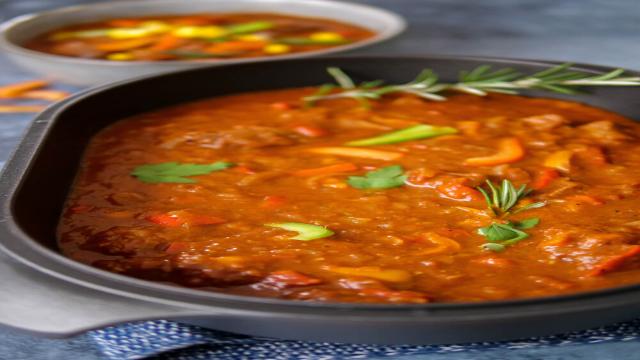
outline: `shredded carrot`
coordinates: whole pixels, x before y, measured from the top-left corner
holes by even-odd
[[[384,269],[375,266],[355,267],[327,266],[325,269],[339,274],[351,276],[358,276],[367,277],[390,282],[405,282],[410,280],[412,276],[408,271],[392,269]]]
[[[634,245],[628,250],[620,255],[614,256],[597,265],[588,275],[591,276],[600,276],[618,269],[623,265],[629,260],[636,257],[636,256],[640,255],[640,245]]]
[[[571,167],[571,160],[573,156],[573,151],[569,150],[561,150],[553,153],[546,157],[544,161],[544,166],[556,169],[562,172],[569,172]]]
[[[51,101],[59,101],[71,95],[67,92],[58,90],[32,90],[21,94],[19,97],[29,99],[35,99]]]
[[[463,164],[470,166],[491,166],[512,163],[518,161],[524,157],[525,150],[520,141],[516,138],[510,137],[512,138],[505,138],[500,140],[498,144],[498,152],[492,155],[483,157],[478,157],[466,159]]]
[[[434,255],[459,251],[461,248],[460,244],[456,241],[445,236],[443,236],[434,232],[429,232],[424,234],[420,237],[420,241],[424,240],[429,243],[435,245],[426,249],[418,251],[422,255]]]
[[[319,127],[311,125],[300,125],[294,127],[293,130],[298,133],[304,136],[309,137],[320,137],[325,136],[329,133],[326,129]]]
[[[532,189],[536,190],[540,190],[548,186],[556,179],[560,176],[559,172],[557,170],[549,168],[544,168],[539,171],[536,177],[533,182],[529,185]]]
[[[38,112],[43,111],[46,106],[42,105],[0,105],[0,113],[13,113],[34,112]]]
[[[0,98],[14,98],[18,97],[24,93],[28,91],[42,88],[47,86],[48,82],[41,80],[31,80],[8,85],[0,86]]]
[[[339,173],[350,172],[358,170],[358,166],[352,163],[341,163],[317,168],[304,169],[296,171],[292,173],[294,176],[307,177],[323,175],[327,175]]]
[[[389,161],[398,159],[404,155],[403,153],[397,152],[358,148],[344,147],[322,147],[318,148],[312,148],[307,150],[309,151],[318,154],[344,156]]]
[[[173,49],[177,47],[182,43],[182,39],[176,36],[170,34],[166,34],[159,39],[156,43],[147,48],[147,50],[154,51],[165,51]]]
[[[155,40],[152,38],[132,38],[134,39],[121,40],[104,42],[100,43],[94,45],[97,50],[108,52],[115,52],[131,50],[145,46],[149,44]]]

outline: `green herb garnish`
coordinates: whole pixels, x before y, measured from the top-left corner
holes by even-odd
[[[339,68],[333,67],[326,69],[339,85],[342,91],[334,93],[320,92],[304,98],[305,102],[310,105],[319,100],[327,100],[341,98],[353,98],[367,105],[368,100],[377,100],[386,94],[395,93],[401,93],[412,94],[428,100],[439,101],[447,100],[441,93],[448,91],[462,92],[479,96],[484,96],[492,92],[510,94],[517,94],[520,89],[533,89],[566,94],[575,94],[577,88],[585,86],[640,86],[640,77],[624,76],[624,69],[617,69],[604,74],[595,74],[583,71],[569,70],[574,64],[566,63],[529,75],[524,74],[511,68],[494,70],[488,65],[482,65],[471,71],[462,71],[457,82],[448,83],[439,81],[438,75],[432,69],[425,69],[413,80],[407,83],[394,85],[384,85],[380,80],[365,82],[356,86],[353,80]],[[343,86],[348,83],[352,86]]]
[[[187,176],[193,176],[209,174],[209,173],[226,169],[233,166],[233,163],[220,161],[210,164],[199,164],[170,162],[155,164],[142,165],[135,168],[130,174],[139,180],[148,183],[196,183],[197,181],[193,179],[187,178]]]
[[[267,30],[273,28],[274,26],[273,22],[261,21],[252,22],[232,25],[225,27],[225,29],[229,34],[243,34],[257,32]]]
[[[278,228],[289,231],[297,232],[299,234],[289,239],[295,240],[299,240],[306,241],[324,238],[334,235],[333,231],[325,227],[306,223],[289,222],[287,223],[271,223],[265,224],[265,226]]]
[[[458,133],[457,129],[451,127],[441,126],[435,126],[424,124],[420,124],[396,131],[370,138],[348,142],[344,145],[351,146],[370,146],[396,143],[429,138]]]
[[[386,167],[366,173],[365,176],[352,176],[348,177],[347,182],[350,186],[360,189],[384,189],[398,187],[404,185],[405,181],[407,177],[404,173],[403,167],[399,165],[395,165]]]
[[[483,195],[490,210],[497,216],[503,217],[511,214],[515,214],[525,210],[537,208],[544,206],[546,202],[538,202],[525,205],[512,211],[514,207],[518,202],[531,193],[532,189],[527,189],[526,184],[517,189],[509,180],[504,179],[500,185],[496,186],[489,180],[486,181],[491,194],[481,187],[476,187]]]
[[[519,222],[493,223],[489,226],[480,228],[477,230],[478,234],[485,236],[488,242],[481,246],[485,249],[498,252],[504,251],[506,247],[514,244],[529,237],[527,233],[521,230],[532,228],[539,223],[539,218],[529,218]]]

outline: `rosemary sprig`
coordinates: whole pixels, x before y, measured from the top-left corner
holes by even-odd
[[[317,101],[344,98],[356,99],[365,105],[369,105],[369,100],[377,100],[386,94],[395,93],[403,93],[412,94],[428,100],[437,101],[443,101],[447,98],[440,93],[447,91],[457,91],[479,96],[484,96],[492,92],[510,94],[517,94],[520,89],[534,89],[566,94],[575,94],[580,87],[587,86],[640,86],[640,77],[624,76],[624,69],[617,69],[605,74],[596,75],[584,72],[570,70],[572,63],[565,63],[533,74],[527,75],[510,68],[494,70],[488,65],[482,65],[470,71],[462,71],[457,82],[452,83],[440,82],[437,74],[432,69],[425,69],[413,80],[405,84],[385,85],[383,81],[379,80],[365,82],[357,85],[350,77],[339,68],[331,67],[326,70],[333,77],[338,85],[324,85],[314,94],[303,98],[308,105],[312,105]],[[340,92],[333,91],[340,88]]]
[[[514,210],[514,207],[518,202],[531,193],[532,189],[528,189],[525,184],[517,188],[507,179],[503,179],[500,185],[495,185],[489,180],[485,180],[489,188],[489,193],[481,187],[476,187],[483,195],[489,208],[495,216],[503,217],[521,212],[526,210],[543,207],[547,204],[544,202],[537,202],[528,204],[520,207]]]
[[[516,222],[503,220],[510,216],[526,210],[543,207],[547,204],[544,202],[537,202],[517,207],[518,202],[531,193],[532,190],[523,185],[517,188],[508,180],[505,179],[498,185],[493,184],[489,179],[486,182],[490,191],[485,190],[481,187],[476,187],[483,195],[487,203],[488,207],[498,219],[503,219],[498,222],[493,222],[488,226],[477,229],[477,233],[485,237],[488,241],[481,247],[487,250],[498,252],[504,251],[506,247],[514,244],[529,237],[527,233],[521,230],[529,229],[536,226],[539,222],[539,218],[531,218]]]

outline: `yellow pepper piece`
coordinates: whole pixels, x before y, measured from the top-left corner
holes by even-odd
[[[263,35],[255,34],[248,34],[246,35],[239,35],[235,36],[236,39],[241,41],[254,42],[262,41],[267,40],[267,37]]]
[[[315,32],[317,33],[313,33],[308,37],[312,40],[322,42],[327,42],[338,41],[345,40],[343,36],[337,33],[333,32]]]
[[[382,269],[379,267],[374,266],[356,267],[327,266],[326,269],[332,272],[345,275],[367,277],[390,282],[405,282],[411,280],[411,275],[408,271],[392,269]]]
[[[544,161],[544,166],[546,167],[553,168],[560,171],[565,172],[569,172],[571,165],[571,159],[573,155],[573,151],[569,150],[561,150],[553,153],[546,157]]]
[[[226,30],[220,27],[216,26],[185,26],[177,28],[175,31],[174,29],[173,35],[184,38],[212,38],[221,37],[227,34]]]
[[[264,52],[268,54],[281,54],[289,52],[291,48],[287,45],[283,44],[272,44],[265,46],[263,49]]]
[[[134,56],[132,54],[128,53],[114,53],[107,55],[107,57],[105,57],[109,60],[118,61],[126,61],[133,60],[134,58]]]
[[[143,28],[115,28],[107,31],[107,36],[114,39],[126,39],[142,37],[147,36],[153,33],[153,32]]]
[[[160,21],[145,21],[140,24],[139,27],[155,33],[166,32],[172,29],[173,28],[170,24]]]

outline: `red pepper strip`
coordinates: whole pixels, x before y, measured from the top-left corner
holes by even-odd
[[[614,256],[604,261],[596,266],[588,275],[591,276],[600,276],[605,274],[616,270],[629,260],[635,257],[640,254],[640,245],[634,245],[628,250],[620,255]]]
[[[202,225],[211,225],[225,222],[225,220],[214,216],[193,214],[183,210],[175,211],[162,214],[158,214],[147,217],[147,220],[156,224],[167,227],[179,227],[183,225],[193,226]]]
[[[283,196],[273,195],[269,195],[264,197],[261,207],[266,208],[276,208],[286,203],[286,198]]]
[[[561,175],[557,170],[549,168],[543,168],[537,175],[533,182],[530,185],[531,188],[535,190],[540,190],[548,186],[556,179]]]

